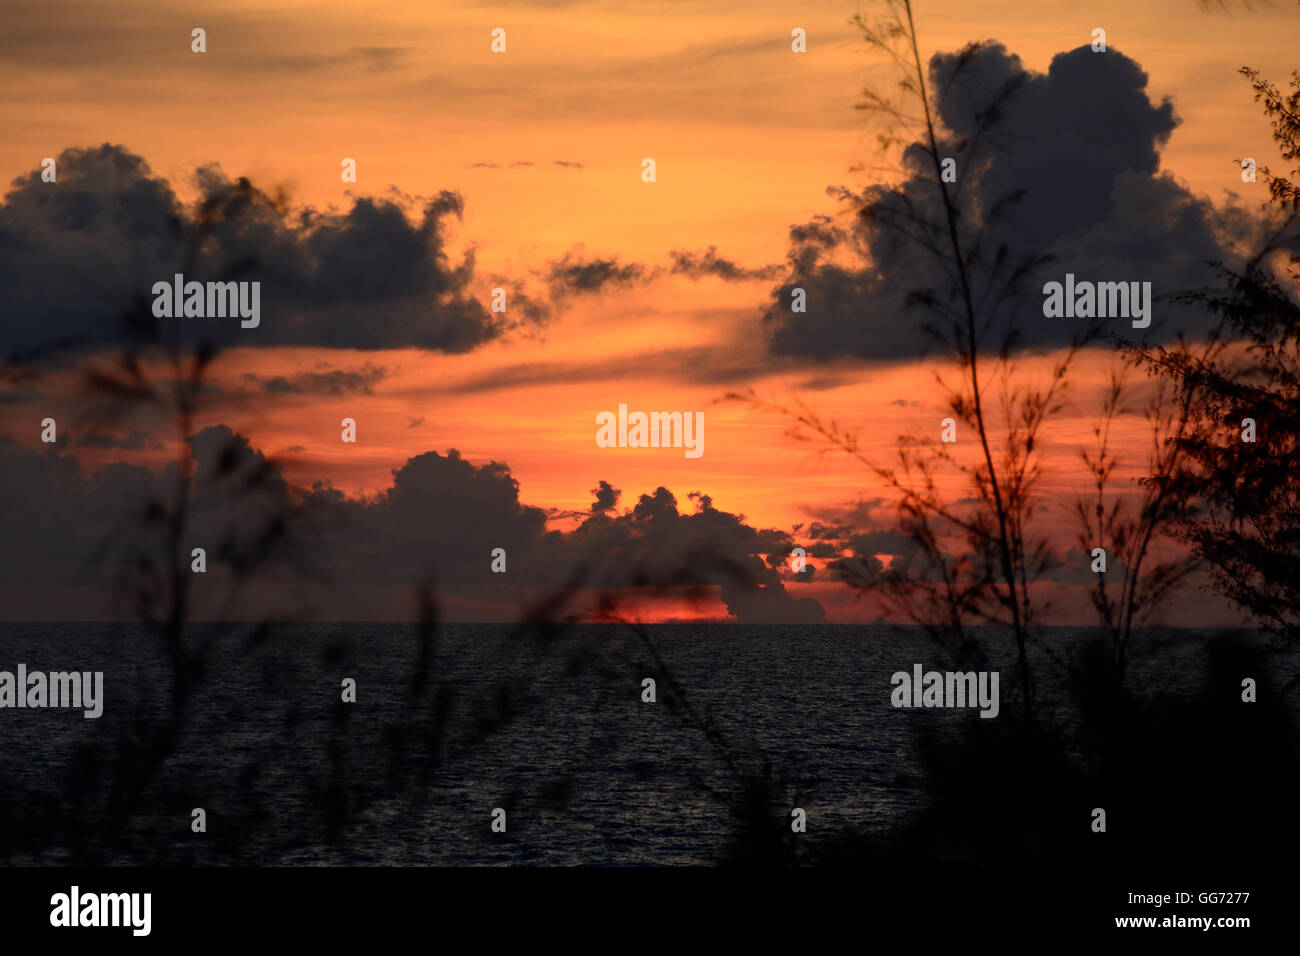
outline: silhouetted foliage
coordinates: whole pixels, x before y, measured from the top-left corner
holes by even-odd
[[[1186,432],[1174,437],[1180,457],[1157,475],[1186,504],[1180,532],[1212,574],[1214,587],[1264,626],[1294,639],[1300,635],[1300,474],[1294,465],[1300,446],[1300,198],[1300,189],[1291,177],[1272,174],[1265,165],[1257,172],[1269,189],[1269,235],[1239,269],[1217,264],[1223,287],[1189,293],[1182,298],[1200,304],[1220,318],[1207,344],[1145,349],[1130,346],[1135,362],[1174,385],[1173,401],[1189,410]],[[1252,69],[1242,68],[1273,126],[1274,137],[1284,160],[1300,160],[1300,74],[1293,74],[1290,94],[1282,92]],[[1247,418],[1254,421],[1255,441],[1246,440]]]

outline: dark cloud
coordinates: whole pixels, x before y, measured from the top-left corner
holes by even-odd
[[[837,545],[827,542],[816,542],[809,546],[805,549],[809,557],[820,559],[824,559],[837,558],[842,556],[842,551]]]
[[[825,568],[831,578],[861,588],[873,588],[885,573],[915,581],[932,581],[940,579],[939,570],[932,556],[928,555],[916,540],[898,529],[895,515],[884,509],[884,499],[879,497],[815,509],[818,519],[806,524],[795,525],[794,535],[813,543],[808,548],[809,557],[825,560]],[[944,554],[943,561],[950,562],[951,556]]]
[[[858,528],[875,527],[878,523],[877,514],[885,503],[885,498],[877,496],[870,498],[861,498],[847,503],[813,506],[804,506],[803,510],[815,519],[808,527],[810,533],[817,538],[844,538]],[[804,525],[795,525],[796,530],[803,532]]]
[[[575,560],[581,555],[599,555],[599,566],[594,572],[596,583],[608,588],[718,585],[722,599],[737,620],[782,623],[812,623],[825,620],[825,612],[813,598],[794,599],[786,592],[779,572],[767,558],[787,555],[794,544],[787,533],[772,529],[760,530],[747,525],[742,516],[717,510],[708,495],[694,492],[687,496],[695,502],[694,512],[680,512],[676,497],[662,485],[651,494],[642,494],[632,509],[614,518],[598,512],[563,540],[566,547],[576,549]]]
[[[561,167],[581,169],[585,168],[586,164],[576,161],[554,160],[553,165]]]
[[[696,278],[704,276],[713,276],[728,281],[743,281],[774,278],[782,272],[784,267],[780,265],[772,265],[755,268],[745,268],[729,260],[719,257],[715,246],[711,246],[703,253],[676,250],[669,252],[672,263],[670,269],[671,273]]]
[[[847,542],[848,546],[858,554],[885,554],[893,556],[908,554],[914,551],[916,547],[915,541],[898,530],[892,529],[866,531],[851,535]]]
[[[985,266],[1003,248],[1010,263],[1041,254],[1052,258],[1024,281],[1021,296],[999,303],[983,266],[972,270],[975,297],[990,328],[983,347],[998,348],[1009,322],[1020,329],[1019,348],[1063,345],[1081,330],[1081,320],[1042,316],[1042,283],[1062,280],[1068,271],[1085,281],[1150,281],[1156,298],[1150,335],[1168,336],[1180,328],[1194,334],[1210,320],[1195,308],[1159,301],[1160,297],[1203,286],[1212,277],[1205,261],[1228,257],[1224,234],[1241,235],[1245,221],[1192,194],[1159,167],[1159,151],[1177,124],[1171,102],[1153,104],[1146,93],[1147,76],[1135,62],[1114,49],[1095,55],[1087,46],[1055,56],[1046,74],[1029,71],[1000,44],[988,43],[957,54],[936,54],[929,67],[941,128],[940,155],[957,158],[962,240],[967,251],[983,248]],[[945,299],[952,277],[887,223],[904,223],[915,235],[918,221],[939,226],[936,242],[947,242],[931,161],[918,143],[903,154],[904,182],[873,186],[858,194],[832,189],[850,214],[842,218],[821,216],[791,229],[787,279],[775,290],[765,316],[772,352],[822,359],[843,355],[884,359],[912,358],[921,350],[923,309],[910,307],[909,296],[920,289]],[[980,136],[979,126],[995,94],[1006,90],[993,131]],[[1115,332],[1134,337],[1144,335],[1123,318],[1108,320]],[[807,312],[792,312],[795,288],[806,291]]]
[[[558,260],[552,260],[547,266],[546,277],[553,297],[558,299],[570,294],[593,294],[612,286],[629,286],[649,281],[656,275],[656,271],[639,263],[621,263],[617,257],[605,258],[585,258],[577,251],[571,250]]]
[[[666,266],[652,266],[640,263],[624,263],[617,257],[584,256],[580,247],[549,263],[545,275],[555,299],[571,294],[593,294],[612,286],[625,287],[649,283],[665,275],[678,275],[693,279],[711,276],[728,281],[743,281],[775,278],[785,267],[777,265],[754,268],[747,268],[719,256],[714,245],[701,252],[674,250],[669,253],[670,264]]]
[[[241,606],[241,613],[284,613],[287,595],[303,595],[313,615],[345,620],[384,619],[417,613],[410,603],[418,586],[433,581],[453,615],[500,617],[578,582],[578,597],[628,588],[654,592],[715,587],[733,616],[744,622],[811,622],[825,619],[819,603],[787,594],[778,565],[794,544],[782,530],[753,528],[741,516],[716,509],[707,493],[690,492],[693,509],[683,510],[667,487],[640,496],[632,508],[618,513],[619,490],[599,480],[590,512],[569,532],[547,531],[545,510],[520,502],[518,483],[504,463],[470,464],[455,450],[419,454],[394,471],[391,487],[368,498],[350,498],[319,482],[309,489],[289,488],[277,466],[226,426],[214,426],[190,438],[195,465],[194,516],[187,528],[187,544],[207,549],[208,571],[195,591],[196,614],[229,614],[224,596],[229,582],[257,565],[245,586],[255,610]],[[118,463],[85,478],[75,455],[26,449],[0,440],[0,536],[26,542],[22,555],[11,549],[0,554],[0,598],[21,615],[41,616],[41,608],[61,608],[58,595],[83,584],[93,589],[82,610],[91,615],[109,613],[111,585],[142,567],[157,567],[161,524],[139,523],[149,501],[168,502],[177,482],[175,463],[157,471]],[[507,573],[491,573],[491,554],[499,547],[507,554]],[[102,559],[94,575],[78,577],[87,555]]]
[[[932,554],[915,538],[899,529],[897,515],[880,510],[884,500],[877,498],[817,510],[828,519],[794,526],[793,532],[799,539],[813,542],[807,548],[809,556],[825,561],[825,570],[830,578],[857,588],[872,590],[888,577],[893,583],[936,584],[944,580],[943,568],[952,576],[963,552],[958,542],[950,538],[937,541],[939,555]],[[1092,555],[1072,546],[1062,552],[1046,545],[1041,555],[1042,564],[1034,579],[1053,586],[1056,597],[1088,591],[1095,586],[1099,577],[1091,571]],[[966,552],[964,559],[970,563],[966,579],[979,580],[985,573],[995,578],[997,570],[984,564],[989,556]],[[1127,567],[1114,553],[1108,554],[1107,574],[1111,581],[1122,581]],[[962,498],[954,506],[978,505],[978,499]]]
[[[506,292],[506,305],[507,313],[514,316],[522,317],[522,323],[534,326],[542,326],[550,319],[553,304],[528,288],[524,281],[500,275],[492,275],[493,295],[498,288]]]
[[[423,416],[409,418],[408,427],[414,428],[423,425],[427,419]]]
[[[360,197],[344,212],[293,209],[244,180],[230,181],[216,167],[204,167],[195,174],[201,197],[193,207],[181,206],[168,182],[152,174],[142,158],[108,143],[94,149],[66,149],[58,158],[58,182],[43,183],[37,171],[16,180],[0,207],[0,313],[8,317],[0,328],[0,352],[18,358],[56,349],[96,350],[125,342],[152,344],[178,338],[184,344],[290,345],[366,349],[412,347],[451,353],[465,352],[505,334],[514,326],[543,319],[536,309],[494,315],[470,292],[475,279],[472,253],[454,263],[447,254],[445,234],[448,222],[461,217],[462,197],[447,191],[419,203]],[[260,326],[242,329],[238,318],[154,318],[152,286],[179,273],[194,281],[260,281]]]
[[[607,481],[601,480],[596,488],[590,489],[595,498],[590,508],[591,513],[607,513],[615,508],[621,494],[621,490],[613,488]]]
[[[304,371],[287,377],[282,375],[266,378],[253,373],[246,374],[245,378],[251,382],[262,387],[266,392],[282,394],[319,394],[323,395],[372,394],[372,387],[388,375],[386,368],[366,363],[362,367],[351,369],[330,369],[322,371]]]
[[[853,531],[849,525],[839,523],[831,524],[825,524],[819,521],[815,521],[806,526],[797,525],[796,530],[814,540],[822,541],[846,538]]]
[[[1077,547],[1070,547],[1062,554],[1055,552],[1049,552],[1046,557],[1045,566],[1041,575],[1042,579],[1063,585],[1090,589],[1096,586],[1100,575],[1092,570],[1094,559],[1091,553],[1085,552]],[[1123,582],[1127,573],[1127,566],[1113,550],[1108,550],[1106,558],[1106,577],[1112,583]]]
[[[39,591],[48,614],[60,608],[48,589],[73,592],[84,583],[82,572],[88,556],[96,553],[106,532],[124,517],[125,500],[137,499],[153,480],[149,472],[126,465],[113,466],[84,479],[75,456],[36,452],[0,438],[0,540],[22,543],[22,547],[0,548],[0,587],[6,591],[6,614],[24,616],[15,606],[24,595]],[[129,490],[129,498],[117,494]]]
[[[174,499],[178,479],[176,462],[157,470],[116,462],[85,476],[75,455],[32,451],[0,438],[0,487],[5,495],[22,493],[22,508],[0,503],[0,537],[25,542],[22,549],[0,549],[0,570],[8,615],[86,619],[131,612],[141,576],[152,570],[165,574],[174,559],[167,551],[166,522],[158,519]],[[251,552],[275,553],[267,530],[285,526],[287,487],[277,471],[241,437],[222,426],[206,429],[190,440],[195,466],[186,548],[203,547],[210,561],[232,568],[246,565]]]
[[[732,385],[772,371],[777,363],[757,349],[749,353],[737,348],[722,351],[714,347],[690,347],[641,352],[630,355],[590,362],[538,362],[511,364],[463,378],[446,386],[433,388],[453,393],[466,394],[581,382],[614,381],[631,375],[658,376],[707,384]]]
[[[885,573],[897,579],[918,582],[937,582],[944,579],[944,573],[938,562],[942,561],[950,575],[954,564],[953,556],[945,551],[937,556],[930,553],[915,539],[893,527],[860,532],[850,536],[845,543],[851,555],[839,556],[827,563],[826,568],[833,578],[860,587],[873,587]],[[881,561],[880,555],[886,556],[888,561]]]
[[[109,433],[96,431],[73,437],[70,442],[71,446],[89,448],[135,450],[163,448],[162,444],[152,438],[148,430],[140,428],[132,428],[127,436],[120,436]]]

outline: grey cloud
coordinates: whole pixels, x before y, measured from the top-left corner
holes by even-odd
[[[163,448],[162,444],[152,438],[148,430],[140,428],[132,428],[125,437],[105,432],[93,431],[83,435],[74,435],[70,442],[70,446],[103,449],[137,450]]]
[[[591,490],[595,498],[590,508],[591,513],[603,513],[611,511],[617,504],[622,491],[614,488],[607,481],[601,480],[596,488]]]
[[[360,367],[352,369],[332,369],[321,371],[304,371],[288,377],[282,375],[266,378],[250,373],[245,377],[250,381],[261,386],[266,392],[284,394],[323,394],[332,395],[355,394],[373,394],[372,387],[387,376],[388,372],[386,368],[367,363]]]
[[[550,262],[547,268],[546,277],[554,297],[559,298],[569,294],[591,294],[599,292],[610,286],[629,286],[648,281],[656,275],[653,269],[638,263],[621,263],[617,256],[606,258],[585,258],[572,249],[561,258]]]
[[[37,171],[16,180],[0,206],[0,312],[11,317],[0,329],[0,353],[15,359],[61,350],[98,350],[124,344],[157,344],[175,335],[188,344],[259,346],[289,345],[365,349],[412,347],[448,353],[467,352],[520,326],[545,319],[545,309],[518,309],[510,319],[491,312],[469,290],[475,279],[473,253],[454,263],[446,250],[446,224],[462,215],[463,199],[448,190],[409,208],[391,199],[357,198],[346,211],[292,210],[244,180],[230,181],[215,167],[202,167],[196,176],[201,198],[194,207],[182,207],[168,182],[152,174],[142,158],[107,143],[94,149],[65,149],[58,158],[59,182],[42,183]],[[238,319],[162,319],[152,316],[152,285],[177,273],[195,281],[223,280],[261,282],[261,324],[255,329],[241,329]]]
[[[928,66],[943,126],[940,155],[959,157],[957,194],[961,197],[963,242],[970,251],[978,238],[985,246],[986,262],[1001,248],[1011,263],[1039,255],[1050,258],[1024,281],[1020,296],[995,309],[983,271],[973,271],[975,300],[988,302],[980,318],[991,327],[982,347],[996,349],[1013,320],[1019,332],[1016,349],[1064,345],[1081,330],[1080,320],[1043,317],[1041,285],[1069,273],[1087,281],[1149,281],[1157,298],[1204,285],[1212,277],[1205,261],[1230,257],[1221,228],[1239,230],[1242,225],[1159,170],[1159,151],[1177,124],[1171,103],[1149,101],[1146,75],[1135,62],[1113,48],[1102,57],[1085,47],[1056,55],[1046,73],[1029,71],[1000,44],[988,43],[959,53],[935,55]],[[820,216],[791,228],[787,277],[774,291],[763,317],[773,353],[823,359],[844,355],[889,361],[917,356],[925,342],[922,310],[914,307],[918,290],[943,297],[952,278],[885,223],[944,222],[928,155],[915,143],[903,155],[906,178],[900,185],[875,185],[858,194],[832,188],[848,209],[868,213],[847,221]],[[1170,337],[1179,329],[1194,334],[1209,323],[1203,312],[1157,299],[1148,336]],[[1010,90],[992,133],[980,139],[981,153],[968,152],[992,91]],[[790,311],[795,288],[806,292],[807,313]],[[1116,333],[1140,336],[1125,319],[1112,319]]]
[[[546,510],[520,502],[518,482],[504,463],[470,464],[455,450],[417,454],[393,472],[392,486],[366,499],[351,498],[318,481],[310,489],[290,488],[277,465],[226,426],[213,426],[189,438],[195,462],[191,539],[209,543],[205,593],[224,595],[223,582],[259,561],[257,577],[246,584],[259,613],[270,613],[287,589],[317,582],[311,597],[315,614],[336,619],[387,619],[406,606],[418,586],[433,579],[454,614],[499,613],[578,582],[578,596],[618,589],[664,590],[716,586],[733,615],[741,621],[812,622],[825,619],[818,602],[789,596],[773,559],[793,547],[788,533],[753,527],[740,515],[719,511],[706,493],[690,492],[694,510],[680,511],[676,497],[664,486],[640,497],[631,509],[617,514],[619,492],[603,480],[593,490],[594,504],[575,529],[565,534],[546,530]],[[163,544],[149,528],[134,525],[148,500],[166,501],[176,482],[176,464],[155,470],[117,463],[86,477],[75,455],[37,452],[0,439],[0,501],[23,501],[22,508],[0,508],[0,537],[27,542],[22,552],[0,551],[0,605],[40,617],[39,607],[58,608],[61,589],[91,585],[97,604],[82,607],[87,613],[106,614],[119,575],[150,565],[149,548]],[[491,574],[489,557],[496,547],[507,550],[508,574]],[[78,578],[85,554],[99,557],[90,578]],[[233,609],[218,605],[195,611],[229,615]]]
[[[616,256],[586,256],[579,247],[565,253],[563,257],[549,262],[544,274],[552,290],[552,296],[558,299],[570,294],[595,294],[609,287],[628,287],[652,282],[664,275],[679,275],[694,279],[711,276],[728,281],[743,281],[774,278],[784,267],[776,265],[748,268],[720,256],[716,246],[710,246],[704,251],[671,250],[668,266],[653,266],[636,262],[624,263]]]
[[[669,253],[672,263],[670,271],[674,274],[684,275],[693,278],[709,275],[728,281],[742,281],[774,278],[784,270],[782,265],[771,265],[755,268],[746,268],[719,256],[715,246],[709,246],[704,253],[675,250]]]
[[[727,385],[747,381],[755,376],[771,372],[777,365],[760,351],[747,352],[737,349],[697,347],[655,350],[593,362],[543,362],[510,364],[467,377],[433,390],[464,394],[582,382],[616,381],[631,375],[655,376],[704,384]]]

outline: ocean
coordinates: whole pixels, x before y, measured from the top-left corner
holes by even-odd
[[[777,827],[786,827],[794,808],[804,809],[809,833],[847,832],[883,840],[928,807],[928,779],[917,749],[921,735],[954,741],[979,717],[978,709],[905,709],[891,706],[891,674],[914,668],[949,670],[949,658],[918,629],[880,626],[653,625],[640,637],[622,625],[581,625],[542,635],[499,625],[443,624],[432,638],[415,625],[367,624],[189,625],[184,643],[190,662],[181,694],[159,641],[134,624],[0,624],[0,670],[103,671],[103,715],[89,720],[76,709],[0,709],[0,779],[3,785],[0,859],[9,864],[502,865],[704,865],[719,861],[736,835],[735,797],[748,777],[767,778]],[[1129,681],[1140,695],[1190,696],[1201,685],[1207,632],[1163,631],[1135,661]],[[1085,632],[1048,628],[1032,654],[1039,710],[1069,724],[1073,698],[1061,663]],[[1001,673],[1001,720],[1014,710],[1015,650],[1007,632],[984,631],[990,666]],[[355,680],[355,702],[342,702],[346,679]],[[655,702],[646,702],[645,678],[655,679]],[[493,831],[495,810],[504,810],[504,832]],[[203,809],[205,831],[194,832],[195,809]]]

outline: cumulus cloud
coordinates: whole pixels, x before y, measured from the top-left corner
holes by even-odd
[[[1150,335],[1195,334],[1210,321],[1200,310],[1158,299],[1205,285],[1212,275],[1205,261],[1231,257],[1231,244],[1245,234],[1245,218],[1195,195],[1159,167],[1159,152],[1178,123],[1171,102],[1152,103],[1146,90],[1147,77],[1137,63],[1114,49],[1099,57],[1086,46],[1055,56],[1046,74],[1029,70],[999,43],[985,43],[958,53],[936,54],[928,64],[940,127],[939,153],[958,159],[956,194],[961,208],[960,232],[967,253],[982,252],[984,260],[971,270],[974,297],[989,328],[982,347],[1000,348],[1012,321],[1018,330],[1017,349],[1064,345],[1081,331],[1081,320],[1042,316],[1042,283],[1073,273],[1080,281],[1150,281],[1156,298]],[[775,290],[763,316],[774,353],[824,359],[845,355],[886,360],[915,357],[925,344],[922,310],[915,309],[917,292],[957,305],[945,292],[955,287],[949,270],[902,237],[933,228],[937,243],[946,243],[946,228],[930,158],[918,142],[904,149],[902,183],[869,187],[861,193],[830,189],[855,217],[820,216],[791,228],[787,277]],[[999,301],[999,280],[984,271],[1000,253],[1008,264],[1043,258],[1023,281],[1020,296]],[[998,97],[998,123],[980,132],[994,97]],[[795,288],[806,292],[807,312],[792,312]],[[1125,319],[1113,319],[1115,332],[1140,337]]]
[[[622,491],[614,488],[607,481],[601,480],[596,488],[591,489],[595,499],[590,507],[591,513],[605,513],[610,511],[616,506]]]
[[[367,349],[411,347],[461,354],[501,336],[519,324],[545,318],[535,309],[521,310],[519,320],[490,312],[471,291],[476,282],[472,252],[454,262],[447,249],[446,228],[463,213],[463,198],[448,190],[424,201],[362,197],[342,211],[294,208],[243,179],[232,181],[213,165],[195,173],[200,196],[193,206],[181,205],[170,183],[152,173],[144,159],[119,146],[105,144],[97,148],[64,150],[57,158],[58,183],[42,183],[38,170],[16,180],[0,205],[0,311],[8,318],[0,329],[0,352],[16,359],[62,349],[97,350],[124,343],[151,344],[179,339],[184,344],[298,346]],[[152,286],[178,273],[190,281],[260,281],[260,326],[243,330],[238,319],[154,317]]]
[[[600,555],[599,565],[593,578],[604,588],[648,587],[652,588],[718,586],[725,605],[738,620],[780,623],[814,623],[826,619],[821,605],[812,598],[794,598],[786,591],[776,564],[794,547],[789,534],[775,529],[757,529],[747,524],[742,516],[715,509],[709,495],[691,491],[694,511],[682,511],[674,494],[664,486],[639,497],[634,507],[615,517],[598,510],[606,484],[601,483],[592,516],[563,541],[576,561],[583,555]]]
[[[336,619],[387,619],[416,613],[409,603],[420,585],[432,583],[451,615],[500,617],[547,594],[594,595],[629,588],[660,594],[676,589],[714,589],[737,621],[803,623],[825,620],[820,603],[788,594],[777,566],[794,544],[786,531],[751,527],[742,516],[717,509],[708,494],[690,492],[691,508],[680,509],[675,495],[664,486],[639,496],[634,506],[619,512],[620,491],[602,479],[593,489],[594,502],[567,533],[547,530],[547,511],[520,501],[518,482],[504,463],[472,464],[454,450],[417,454],[393,472],[392,486],[370,497],[353,498],[319,482],[309,489],[289,487],[275,463],[226,426],[212,426],[189,439],[195,464],[194,514],[186,538],[207,548],[208,571],[195,598],[201,613],[228,614],[222,603],[202,605],[202,594],[215,600],[241,574],[258,614],[284,611],[284,594],[300,595],[313,614]],[[0,554],[0,595],[22,614],[40,616],[76,587],[90,587],[86,614],[109,613],[116,585],[167,557],[159,523],[139,524],[151,501],[160,507],[172,499],[177,475],[175,463],[158,470],[117,463],[87,477],[75,455],[40,452],[0,441],[0,519],[5,540],[31,541],[30,552]],[[508,572],[493,574],[489,557],[499,547],[507,553]],[[78,578],[88,554],[103,559],[89,578]]]

